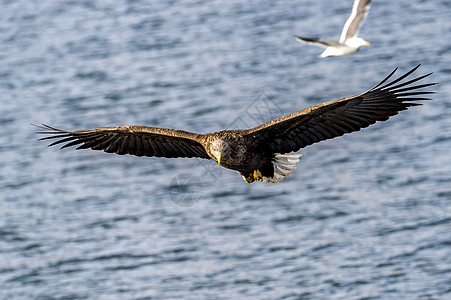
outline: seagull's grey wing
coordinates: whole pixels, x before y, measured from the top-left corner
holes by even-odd
[[[293,35],[296,40],[302,42],[322,47],[324,48],[333,47],[339,46],[339,44],[335,42],[321,40],[317,38],[312,38],[302,37],[295,35]]]
[[[371,0],[355,0],[353,5],[352,12],[350,16],[347,20],[343,28],[340,38],[339,43],[343,43],[350,38],[357,36],[361,25],[365,19],[371,4]]]

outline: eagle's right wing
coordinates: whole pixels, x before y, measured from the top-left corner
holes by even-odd
[[[94,150],[102,150],[109,153],[115,153],[121,155],[127,154],[139,156],[160,157],[172,158],[179,157],[196,157],[210,159],[202,144],[202,135],[179,130],[141,126],[130,126],[110,127],[81,130],[67,131],[54,128],[44,124],[42,126],[34,125],[47,131],[36,132],[36,133],[50,135],[40,140],[58,139],[48,146],[65,143],[61,148],[79,145],[77,149],[85,149],[90,148]]]

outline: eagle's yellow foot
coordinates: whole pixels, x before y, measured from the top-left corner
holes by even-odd
[[[246,178],[244,175],[242,176],[244,180],[248,183],[251,183],[255,181],[255,180],[260,181],[264,180],[263,179],[263,177],[260,171],[255,169],[253,173],[249,173],[249,174]]]
[[[254,179],[258,181],[262,181],[263,179],[263,177],[260,171],[258,170],[254,170],[253,177]]]
[[[255,181],[254,178],[253,174],[251,172],[248,177],[242,176],[244,180],[248,183],[251,183]]]

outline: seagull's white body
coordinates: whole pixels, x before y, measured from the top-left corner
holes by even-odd
[[[332,46],[328,46],[324,52],[320,55],[320,58],[347,55],[355,52],[362,46],[367,46],[370,44],[369,43],[361,38],[357,37],[354,37],[347,40],[342,43],[337,43],[336,45]]]
[[[301,42],[307,43],[326,48],[324,52],[319,56],[322,58],[327,57],[347,55],[356,52],[361,46],[369,46],[369,42],[366,41],[358,36],[359,29],[367,14],[370,6],[371,0],[354,0],[352,12],[345,24],[338,42],[321,40],[316,38],[307,38],[294,35],[295,39]]]

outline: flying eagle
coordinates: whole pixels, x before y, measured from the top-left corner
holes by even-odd
[[[317,38],[307,38],[294,35],[294,38],[298,41],[326,48],[326,49],[320,56],[320,58],[347,55],[355,52],[362,46],[369,46],[370,43],[357,36],[361,25],[365,19],[371,4],[371,0],[355,0],[353,5],[352,12],[345,24],[338,42],[322,40]]]
[[[330,139],[367,127],[377,121],[385,121],[400,111],[421,104],[410,102],[418,100],[431,100],[420,96],[431,92],[417,90],[436,83],[413,84],[431,75],[431,73],[406,81],[404,80],[417,69],[419,65],[390,83],[385,82],[394,75],[397,69],[392,72],[381,82],[371,89],[361,94],[316,105],[274,120],[254,128],[241,130],[226,130],[203,134],[199,134],[180,130],[141,126],[121,126],[69,131],[57,129],[44,124],[38,127],[45,130],[36,133],[50,135],[40,140],[58,139],[48,146],[65,143],[61,148],[79,145],[77,149],[89,148],[122,155],[127,154],[139,156],[175,158],[179,157],[212,159],[222,166],[240,172],[245,181],[250,183],[256,180],[264,182],[277,182],[283,180],[294,170],[301,154],[288,154],[320,141]]]

